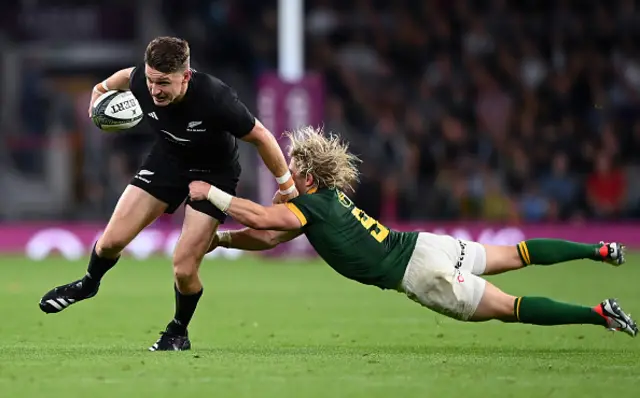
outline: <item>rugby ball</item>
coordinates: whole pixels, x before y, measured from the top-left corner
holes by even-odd
[[[131,91],[124,91],[112,90],[103,94],[95,100],[92,109],[92,119],[95,125],[102,130],[107,131],[117,131],[129,129],[137,125],[143,119],[143,113],[139,103]]]

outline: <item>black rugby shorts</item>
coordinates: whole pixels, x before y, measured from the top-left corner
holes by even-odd
[[[208,215],[217,220],[222,224],[228,216],[207,200],[193,201],[188,197],[190,181],[203,181],[209,183],[230,194],[235,196],[240,173],[239,165],[231,165],[224,171],[207,169],[207,167],[191,168],[176,161],[154,147],[129,183],[142,189],[158,199],[169,205],[165,213],[170,214],[174,213],[183,202],[195,210]]]

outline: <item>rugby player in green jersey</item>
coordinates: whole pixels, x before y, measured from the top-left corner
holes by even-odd
[[[300,195],[287,203],[264,206],[228,194],[214,186],[198,181],[190,183],[191,200],[208,200],[248,229],[218,232],[211,249],[216,245],[244,250],[266,250],[304,234],[322,259],[338,273],[360,283],[398,291],[431,310],[462,321],[481,321],[494,320],[540,325],[588,324],[602,326],[637,336],[638,326],[620,307],[615,299],[607,299],[593,307],[564,303],[543,297],[509,295],[481,277],[522,268],[530,264],[547,265],[584,258],[616,265],[624,264],[624,246],[619,243],[586,244],[552,239],[531,239],[512,246],[487,245],[424,232],[402,232],[389,229],[359,209],[345,193],[358,178],[357,159],[335,135],[325,135],[321,129],[306,127],[287,135],[290,140],[291,172]]]

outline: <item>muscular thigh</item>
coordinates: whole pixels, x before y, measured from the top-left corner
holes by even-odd
[[[203,256],[207,253],[219,224],[224,223],[227,215],[220,210],[207,200],[193,201],[187,197],[185,212],[185,216],[182,230],[174,255],[174,267],[192,267],[199,264]],[[192,169],[186,170],[187,187],[191,181],[205,181],[225,191],[234,196],[238,180],[237,171],[232,167],[230,171],[216,172],[204,169]]]
[[[126,187],[117,204],[109,222],[103,234],[98,243],[99,248],[114,249],[121,249],[133,240],[139,232],[163,214],[168,205],[141,189],[135,186],[130,185]]]
[[[178,267],[183,266],[189,267],[194,266],[198,266],[210,246],[220,221],[209,215],[196,210],[191,207],[186,207],[184,220],[182,230],[175,249],[174,256],[174,266]]]

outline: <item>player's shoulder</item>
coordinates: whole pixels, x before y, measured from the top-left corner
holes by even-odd
[[[135,64],[131,69],[130,77],[130,81],[132,81],[135,79],[139,79],[140,77],[144,77],[144,65],[139,64]]]
[[[192,69],[192,82],[196,93],[200,96],[215,99],[221,98],[224,93],[231,90],[230,86],[226,84],[223,80],[211,74]]]
[[[330,189],[316,189],[314,188],[307,192],[291,200],[291,202],[297,205],[302,205],[306,207],[325,207],[328,203],[335,202],[338,197],[336,190]]]
[[[141,90],[146,90],[146,82],[145,69],[144,64],[135,64],[132,68],[131,72],[129,76],[129,86],[131,91],[135,94]]]
[[[313,189],[308,192],[300,195],[287,202],[287,206],[303,221],[303,225],[307,225],[309,223],[314,224],[322,220],[326,220],[331,208],[331,202],[335,202],[334,193],[329,190],[323,189],[317,190]]]

